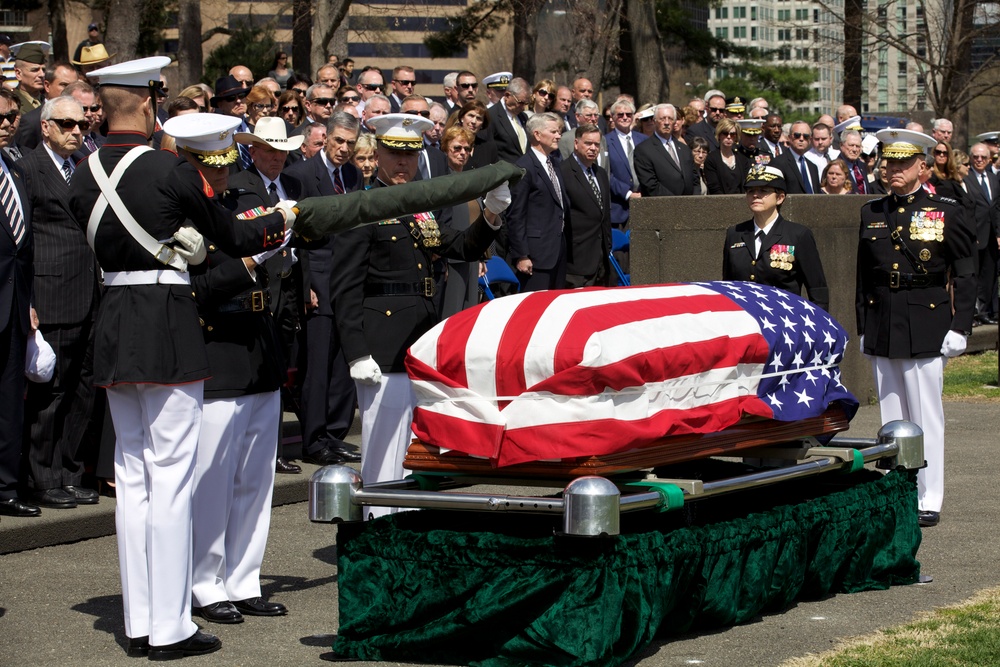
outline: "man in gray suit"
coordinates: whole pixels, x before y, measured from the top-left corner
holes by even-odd
[[[96,259],[83,230],[76,222],[69,205],[69,185],[75,166],[71,156],[81,148],[83,137],[90,129],[83,107],[73,97],[64,96],[45,101],[41,111],[42,144],[18,162],[30,200],[35,240],[35,277],[33,301],[42,334],[55,351],[57,364],[53,378],[48,384],[28,384],[25,421],[30,438],[28,453],[28,485],[32,490],[32,501],[43,507],[64,509],[98,502],[97,492],[79,487],[83,473],[83,464],[79,449],[90,415],[93,402],[92,357],[95,315],[99,300]]]

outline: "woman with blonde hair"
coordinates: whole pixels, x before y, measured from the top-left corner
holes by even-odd
[[[525,110],[526,115],[530,116],[536,113],[543,113],[550,110],[555,99],[557,88],[555,82],[550,79],[544,79],[537,82],[533,88],[529,108]]]
[[[210,102],[214,94],[212,90],[205,84],[199,83],[187,87],[180,92],[178,97],[186,97],[193,100],[198,104],[200,112],[211,112],[212,108]]]
[[[358,138],[350,161],[358,168],[363,177],[362,182],[365,190],[369,189],[374,185],[378,169],[378,164],[376,154],[376,142],[374,134],[362,133]]]
[[[741,129],[734,119],[724,118],[717,123],[715,134],[719,148],[710,152],[705,160],[704,175],[709,195],[726,194],[739,194],[743,192],[744,183],[751,165],[749,159],[742,152],[735,150],[740,142]]]
[[[821,180],[821,191],[826,194],[836,195],[849,194],[853,193],[853,185],[848,176],[848,167],[845,161],[839,158],[831,161],[827,164],[822,173]]]
[[[479,263],[449,259],[447,263],[447,275],[441,302],[442,317],[448,317],[462,310],[478,303],[478,287]],[[469,161],[475,138],[473,133],[461,126],[455,125],[444,130],[440,143],[448,164],[450,173],[457,173],[463,171]],[[450,226],[457,231],[465,231],[474,219],[478,218],[482,210],[480,201],[477,200],[457,205],[451,208]]]

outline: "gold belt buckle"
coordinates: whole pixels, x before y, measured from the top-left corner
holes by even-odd
[[[251,292],[251,296],[252,312],[260,312],[264,310],[265,307],[264,292],[259,290]]]
[[[423,279],[424,285],[424,296],[429,298],[435,296],[435,288],[436,286],[432,277],[426,277]]]
[[[889,287],[891,288],[898,289],[900,286],[900,273],[897,271],[890,271],[889,274]]]
[[[160,248],[155,257],[159,262],[168,266],[176,254],[174,249],[164,244],[160,246]]]

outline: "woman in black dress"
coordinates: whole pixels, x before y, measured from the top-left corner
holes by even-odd
[[[726,118],[719,121],[715,134],[720,147],[709,153],[705,161],[704,176],[709,195],[724,194],[738,194],[743,192],[743,184],[750,166],[750,161],[743,153],[736,150],[740,142],[740,127],[734,120]]]

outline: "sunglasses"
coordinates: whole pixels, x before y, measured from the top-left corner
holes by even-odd
[[[252,109],[259,111],[270,110],[275,108],[274,104],[256,103],[252,105]]]
[[[970,167],[970,162],[963,162],[962,165],[964,167]]]
[[[736,137],[738,133],[734,131],[730,131],[728,132],[724,132],[720,133],[720,136],[732,137]]]
[[[166,87],[161,87],[163,88],[158,88],[156,92],[158,96],[164,97],[168,97],[169,89]]]
[[[229,96],[221,97],[220,99],[225,102],[232,103],[245,100],[246,96],[246,92],[242,94],[240,94]]]
[[[301,108],[297,105],[293,105],[289,106],[285,106],[281,107],[281,112],[284,113],[292,112],[299,113],[301,112]]]
[[[458,86],[464,89],[477,89],[479,84],[477,83],[459,83]]]
[[[934,150],[933,153],[936,156],[948,156],[948,151],[944,150]]]
[[[322,106],[331,106],[335,105],[335,100],[331,98],[315,98],[309,101],[310,103]]]
[[[384,88],[384,84],[361,84],[366,89],[370,91],[383,90]]]
[[[55,123],[64,130],[68,131],[72,131],[75,127],[79,126],[80,130],[85,133],[89,131],[91,124],[89,121],[84,120],[64,119],[52,118],[48,121]]]
[[[617,118],[625,119],[626,118],[630,118],[634,116],[634,114],[629,112],[617,112],[614,117]]]
[[[792,137],[798,139],[808,139],[812,136],[811,135],[810,133],[802,133],[796,132],[792,134]]]
[[[973,155],[971,159],[974,161],[977,160],[990,160],[989,156],[975,155]]]
[[[430,114],[430,110],[411,110],[404,113],[412,115],[419,115],[425,118],[429,118]]]
[[[411,86],[415,85],[416,81],[414,80],[404,80],[394,79],[393,81],[403,86]]]
[[[307,87],[305,88],[292,88],[292,91],[298,95],[303,95],[307,92],[308,88]]]
[[[83,106],[84,113],[88,111],[94,113],[101,111],[103,105],[99,104],[95,104],[90,106]]]
[[[537,91],[536,90],[535,94],[547,98],[551,96],[552,95],[549,91],[542,89]]]
[[[0,125],[5,119],[8,123],[12,124],[16,121],[19,115],[19,110],[16,109],[0,115]]]
[[[350,96],[344,95],[346,96],[341,97],[341,103],[357,103],[361,100],[359,96]]]
[[[449,148],[449,151],[455,153],[466,152],[470,152],[471,148],[468,146],[454,145]]]
[[[710,113],[724,113],[725,111],[725,107],[709,107],[709,109],[708,109]]]

